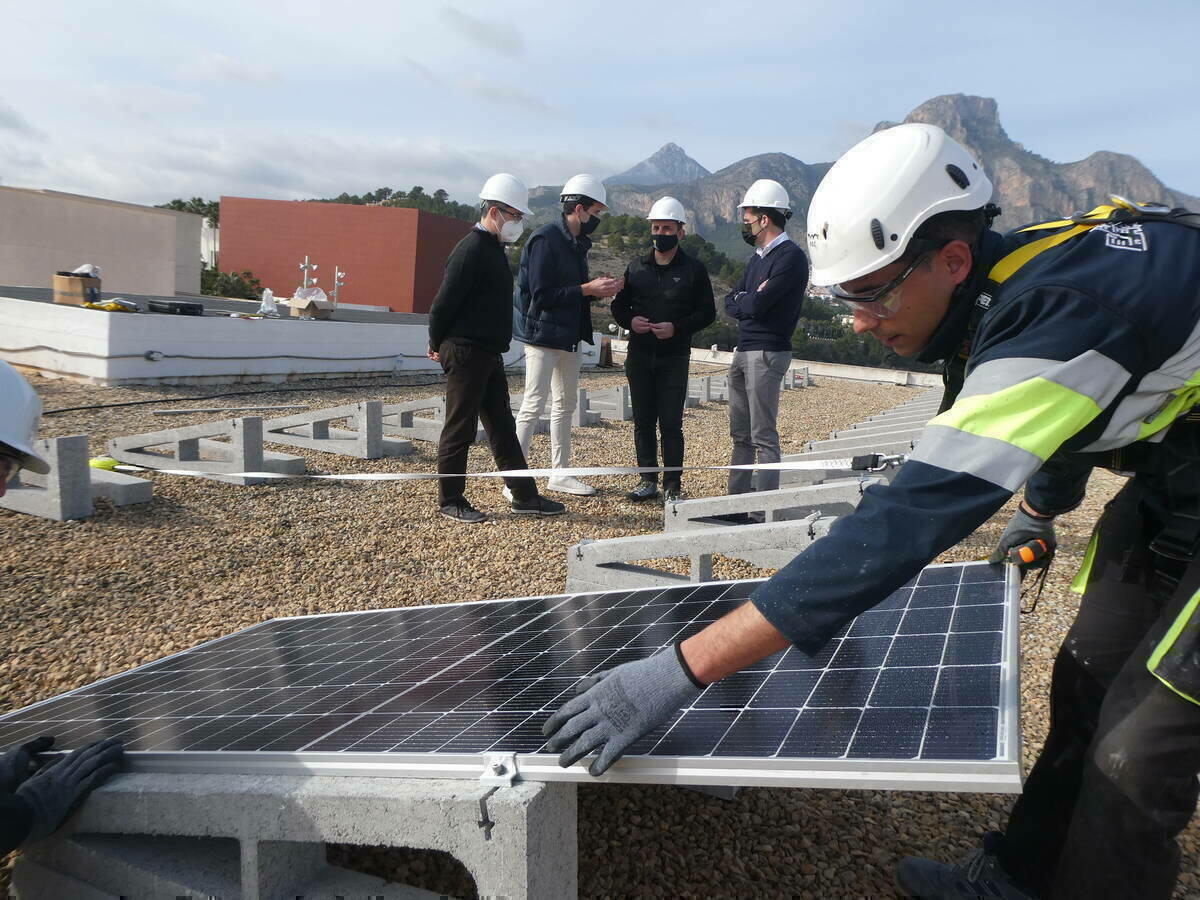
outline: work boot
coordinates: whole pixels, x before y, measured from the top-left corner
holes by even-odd
[[[549,491],[564,493],[581,496],[588,496],[596,494],[596,488],[576,478],[569,476],[550,477],[546,486]]]
[[[895,875],[895,884],[901,896],[921,900],[1038,900],[1035,896],[1017,887],[1001,866],[996,854],[1003,839],[1001,832],[990,832],[984,835],[983,846],[973,851],[959,864],[953,865],[915,857],[906,857],[898,864]]]
[[[659,493],[657,483],[652,481],[642,480],[637,488],[626,494],[626,498],[635,502],[641,502],[658,497]]]
[[[441,505],[440,510],[441,515],[459,522],[470,524],[477,524],[486,520],[486,515],[473,507],[469,502],[464,499],[450,501]]]
[[[565,514],[566,508],[564,504],[551,500],[540,495],[536,495],[532,498],[524,501],[513,500],[511,504],[512,513],[520,515],[553,516]]]

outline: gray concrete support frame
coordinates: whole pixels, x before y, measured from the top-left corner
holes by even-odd
[[[108,453],[120,462],[152,468],[184,470],[196,473],[200,477],[242,485],[260,484],[267,479],[229,474],[245,472],[271,472],[281,474],[304,474],[306,462],[300,457],[265,452],[263,448],[263,421],[261,417],[245,417],[118,438],[109,441]],[[169,450],[152,450],[148,448],[168,446]]]
[[[700,530],[687,530],[655,535],[641,535],[597,541],[584,540],[568,549],[567,591],[574,592],[687,584],[713,580],[712,556],[720,555],[742,558],[789,560],[826,532],[834,519],[824,519],[815,513],[805,518],[789,522],[719,527]],[[683,575],[638,564],[632,561],[680,557],[690,559],[689,574]],[[783,562],[757,563],[778,566]]]
[[[103,498],[117,506],[149,502],[153,495],[152,481],[121,473],[89,467],[88,436],[79,435],[36,441],[33,449],[51,464],[51,470],[45,476],[23,470],[0,500],[1,508],[61,521],[84,518],[92,514],[94,499]]]
[[[118,776],[97,791],[59,833],[28,848],[17,863],[12,882],[19,900],[202,896],[247,900],[330,897],[433,898],[432,894],[329,866],[325,861],[326,842],[431,849],[449,853],[469,869],[481,897],[539,900],[568,900],[577,896],[576,789],[573,784],[524,782],[498,788],[461,780],[259,775],[199,775],[137,773]]]
[[[383,405],[381,401],[373,400],[324,409],[264,421],[264,441],[364,459],[374,459],[409,455],[414,452],[411,441],[385,438],[383,430]],[[348,419],[349,428],[336,428],[330,423]]]

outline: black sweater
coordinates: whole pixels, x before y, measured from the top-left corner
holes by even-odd
[[[725,299],[726,314],[739,321],[738,349],[744,351],[790,351],[792,334],[796,329],[807,287],[809,270],[807,256],[797,244],[788,239],[763,256],[753,255],[736,287]]]
[[[476,227],[458,243],[446,261],[443,281],[431,305],[429,321],[429,346],[436,351],[444,340],[452,338],[479,345],[490,351],[502,353],[509,349],[512,336],[512,311],[513,279],[507,256],[498,239],[488,231]]]
[[[629,333],[629,347],[632,352],[646,351],[664,355],[689,355],[691,335],[712,323],[715,318],[715,304],[710,277],[704,265],[679,248],[667,266],[657,266],[653,252],[644,257],[633,260],[626,269],[624,287],[612,301],[611,310],[614,319],[625,329],[630,329],[633,316],[644,316],[653,323],[670,322],[675,326],[675,334],[670,338],[661,340],[652,333]]]

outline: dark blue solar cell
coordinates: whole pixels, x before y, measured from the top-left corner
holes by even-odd
[[[1002,583],[1006,580],[1005,567],[1002,563],[994,565],[967,565],[962,567],[962,584],[973,584],[981,582],[998,582]]]
[[[899,668],[883,670],[870,698],[870,706],[877,707],[915,706],[928,707],[932,700],[937,673],[937,668]]]
[[[863,613],[854,621],[848,633],[849,638],[888,635],[894,635],[903,615],[902,611],[880,611],[876,610]]]
[[[958,606],[972,606],[994,604],[1002,604],[1005,599],[1006,585],[1001,582],[989,582],[971,585],[969,589],[964,589],[963,594],[959,597]]]
[[[1000,674],[999,666],[959,666],[944,668],[940,675],[934,701],[936,706],[994,706],[999,704]]]
[[[997,721],[994,708],[934,708],[931,712],[921,757],[925,759],[965,759],[988,760],[996,758],[997,748]]]
[[[916,609],[910,608],[905,614],[899,630],[901,634],[914,634],[945,633],[950,622],[954,607],[941,607],[937,608]]]
[[[851,758],[913,759],[917,757],[928,713],[926,709],[900,708],[869,708],[864,712],[847,755]]]
[[[766,677],[765,672],[740,672],[729,676],[719,682],[711,685],[693,702],[693,706],[699,708],[742,708],[748,705],[751,699],[761,686]]]
[[[895,592],[879,604],[873,608],[878,611],[903,610],[907,606],[913,591],[909,588],[901,588]]]
[[[949,607],[954,605],[959,592],[959,585],[934,585],[932,586],[918,586],[914,591],[908,605],[908,609],[915,609],[933,607]]]
[[[997,663],[1001,660],[1002,637],[1001,632],[972,632],[948,635],[944,660],[944,665],[987,664]]]
[[[806,670],[804,671],[778,671],[771,673],[750,702],[750,707],[800,708],[804,706],[821,675],[819,671]]]
[[[799,714],[798,710],[772,709],[746,709],[737,719],[713,752],[717,756],[761,757],[774,755],[780,745],[782,736],[787,734]]]
[[[933,634],[931,635],[900,635],[895,638],[885,661],[885,666],[937,666],[941,661],[946,640],[945,635]]]
[[[838,758],[844,756],[862,714],[861,710],[852,708],[810,709],[803,710],[783,744],[778,755],[791,758]]]
[[[917,582],[918,588],[930,585],[939,585],[952,584],[957,585],[961,579],[962,567],[956,566],[933,566],[923,570],[918,577]]]
[[[807,705],[811,707],[823,707],[848,706],[861,707],[865,705],[879,673],[879,669],[842,669],[829,670],[824,673],[809,699]]]
[[[954,620],[950,630],[957,632],[999,631],[1004,626],[1004,605],[988,605],[986,606],[962,607],[955,610]]]
[[[776,668],[780,670],[818,670],[826,668],[829,664],[840,645],[840,641],[832,640],[827,643],[815,654],[811,656],[795,647],[790,647]]]
[[[706,756],[714,750],[738,715],[738,711],[728,710],[702,710],[688,710],[650,753],[656,756]]]
[[[830,668],[870,668],[882,666],[892,642],[892,637],[853,638],[849,637],[844,639],[830,664]]]

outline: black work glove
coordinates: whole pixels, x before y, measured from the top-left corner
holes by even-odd
[[[1032,570],[1047,567],[1054,556],[1057,544],[1053,517],[1040,518],[1031,515],[1019,507],[1006,527],[995,550],[987,560],[992,564],[1009,561],[1017,565],[1023,575]]]
[[[123,756],[122,742],[117,738],[109,738],[78,749],[56,762],[46,765],[17,788],[16,795],[28,805],[32,813],[32,824],[27,840],[34,841],[46,837],[59,827],[73,809],[84,797],[118,770]]]
[[[35,755],[49,750],[55,741],[53,736],[42,736],[15,746],[6,751],[0,758],[0,793],[12,793],[32,775]]]

